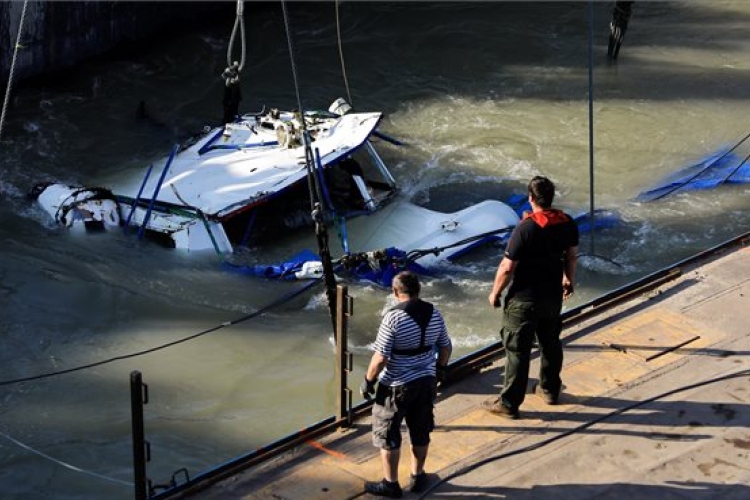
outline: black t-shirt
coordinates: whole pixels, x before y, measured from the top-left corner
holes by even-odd
[[[517,262],[512,283],[508,293],[508,298],[514,297],[525,300],[533,300],[555,298],[562,298],[562,279],[565,253],[569,247],[578,246],[579,240],[578,227],[569,215],[553,209],[544,211],[542,215],[523,218],[512,234],[505,251],[505,257]]]

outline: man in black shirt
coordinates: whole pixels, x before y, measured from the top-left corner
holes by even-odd
[[[504,384],[498,400],[485,402],[482,407],[495,414],[514,419],[519,417],[519,408],[524,400],[528,381],[531,351],[535,335],[539,344],[541,360],[539,379],[536,392],[548,404],[557,404],[562,384],[560,376],[563,358],[562,345],[560,339],[562,301],[573,294],[579,237],[577,226],[569,215],[552,207],[555,191],[555,185],[546,177],[536,176],[529,182],[528,191],[532,211],[526,214],[512,234],[497,270],[489,301],[493,307],[501,307],[501,293],[510,285],[503,308],[503,325],[501,334],[506,353]]]

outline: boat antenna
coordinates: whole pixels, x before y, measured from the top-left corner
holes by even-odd
[[[0,137],[2,137],[2,130],[5,119],[10,96],[16,60],[18,51],[21,46],[20,41],[27,8],[28,0],[25,0],[21,12],[17,36],[10,67],[7,86],[2,108],[2,112],[0,114]]]
[[[346,67],[344,59],[343,48],[342,43],[340,26],[339,5],[339,0],[335,0],[335,6],[336,22],[337,34],[338,48],[341,64],[343,78],[348,99],[348,103],[353,109],[354,105],[351,95],[348,81],[346,71]]]
[[[305,114],[301,101],[291,34],[285,0],[281,2],[292,72],[300,119],[300,123],[305,150],[306,166],[311,207],[311,215],[315,225],[315,229],[323,270],[327,299],[333,327],[336,328],[336,281],[328,243],[328,234],[324,219],[324,208],[321,202],[322,197],[314,170],[315,164],[312,152],[310,137],[305,121]]]
[[[223,123],[225,124],[234,122],[239,114],[239,105],[241,100],[240,77],[240,73],[244,67],[246,59],[246,42],[243,12],[243,0],[237,0],[237,14],[230,39],[227,51],[227,66],[221,75],[225,82],[223,102]],[[240,61],[236,60],[232,61],[232,55],[234,51],[234,46],[238,28],[241,36],[241,56]]]

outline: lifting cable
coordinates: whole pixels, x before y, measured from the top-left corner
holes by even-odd
[[[305,152],[308,184],[311,206],[311,216],[315,225],[315,229],[323,270],[323,274],[331,319],[334,330],[336,326],[336,280],[329,250],[327,229],[325,223],[324,210],[320,188],[314,170],[316,166],[312,152],[310,136],[306,126],[305,113],[301,101],[291,33],[286,5],[286,1],[282,0],[281,3],[294,86],[297,100],[299,117]]]
[[[9,70],[8,82],[6,87],[6,91],[2,108],[2,112],[0,114],[0,139],[2,136],[2,130],[5,119],[10,96],[15,67],[18,51],[21,47],[20,41],[27,8],[28,0],[25,0],[21,12],[17,35],[12,57],[11,64]]]
[[[243,0],[237,0],[237,14],[231,35],[227,51],[227,66],[221,75],[224,80],[223,115],[223,123],[225,124],[234,122],[239,114],[239,103],[241,102],[240,73],[245,66],[246,58],[246,41],[244,20],[243,13]],[[241,38],[241,56],[240,61],[232,60],[235,42],[238,29],[239,29]]]
[[[354,105],[351,95],[348,81],[347,77],[342,44],[340,25],[339,8],[339,0],[335,0],[335,4],[336,22],[337,34],[338,48],[340,59],[342,71],[343,78],[348,99],[348,103],[353,109]]]
[[[495,461],[534,451],[590,428],[600,423],[632,410],[676,394],[705,386],[738,378],[750,376],[750,370],[744,369],[739,371],[690,384],[673,389],[643,400],[634,402],[593,419],[578,426],[534,444],[481,459],[474,463],[466,466],[446,475],[431,485],[416,498],[421,500],[442,484],[454,479]]]

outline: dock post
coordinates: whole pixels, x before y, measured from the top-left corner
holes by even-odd
[[[353,300],[348,294],[348,286],[338,284],[337,288],[336,329],[336,356],[335,385],[337,389],[337,410],[336,417],[339,422],[346,420],[344,427],[350,427],[352,423],[352,392],[348,387],[348,380],[347,373],[352,371],[352,354],[347,349],[348,342],[347,337],[348,328],[347,317],[353,313]]]
[[[131,407],[134,475],[135,495],[135,500],[146,500],[148,497],[148,491],[146,474],[147,446],[144,435],[143,405],[148,402],[148,397],[147,386],[142,383],[142,377],[140,371],[133,371],[130,375]]]

